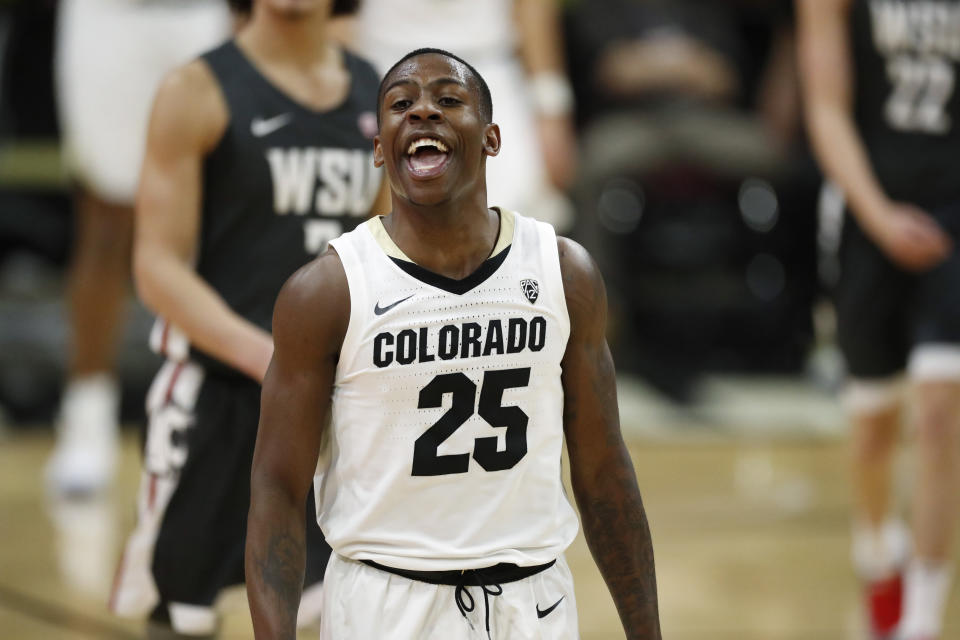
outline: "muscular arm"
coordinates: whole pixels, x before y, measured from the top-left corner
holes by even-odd
[[[204,63],[194,62],[173,72],[158,89],[150,121],[146,151],[136,203],[136,228],[134,246],[134,274],[138,293],[145,305],[185,332],[192,344],[258,380],[262,378],[272,351],[272,342],[268,334],[234,313],[214,290],[196,274],[193,263],[199,236],[203,160],[221,136],[227,123],[227,110],[215,82]]]
[[[916,207],[890,201],[871,166],[866,148],[854,121],[852,92],[854,78],[849,19],[851,0],[801,0],[797,3],[799,23],[799,56],[806,121],[816,155],[823,170],[843,191],[851,210],[867,234],[890,256],[906,268],[925,269],[942,260],[950,250],[950,239],[928,215]]]
[[[329,251],[320,258],[298,271],[285,285],[277,300],[273,322],[275,351],[263,384],[260,421],[251,474],[251,499],[245,555],[246,586],[257,639],[294,639],[305,568],[305,533],[304,506],[319,452],[323,424],[329,409],[337,356],[349,315],[349,297],[342,267],[336,254]]]
[[[607,307],[605,288],[596,265],[584,249],[571,241],[561,238],[558,243],[566,298],[571,325],[571,334],[563,361],[564,427],[570,461],[571,479],[587,543],[613,597],[628,639],[660,639],[660,632],[653,550],[649,528],[632,463],[621,435],[617,403],[614,365],[605,338],[606,311]]]

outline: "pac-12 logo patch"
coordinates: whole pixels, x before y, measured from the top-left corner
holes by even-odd
[[[525,296],[531,303],[535,303],[539,294],[539,287],[537,281],[532,279],[523,279],[520,283],[523,292]]]

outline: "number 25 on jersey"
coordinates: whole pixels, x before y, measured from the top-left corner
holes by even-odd
[[[503,393],[506,389],[525,387],[529,384],[530,367],[512,369],[485,371],[477,403],[477,385],[462,372],[437,375],[420,391],[418,409],[441,408],[445,394],[452,394],[451,407],[415,441],[412,469],[412,476],[432,476],[464,473],[468,472],[471,453],[439,454],[437,448],[475,413],[493,427],[506,428],[505,439],[506,445],[503,451],[498,450],[498,436],[475,438],[472,456],[486,472],[506,470],[514,467],[527,453],[526,431],[529,418],[519,406],[502,406]]]

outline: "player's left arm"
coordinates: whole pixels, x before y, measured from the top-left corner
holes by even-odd
[[[622,437],[619,422],[614,364],[606,340],[607,301],[604,283],[595,262],[581,246],[564,238],[558,238],[560,262],[571,328],[569,340],[562,363],[562,380],[564,392],[564,430],[569,454],[572,485],[588,546],[612,595],[628,639],[657,640],[661,639],[652,541],[632,462]]]

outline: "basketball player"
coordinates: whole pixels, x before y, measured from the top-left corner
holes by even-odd
[[[867,584],[874,637],[892,636],[901,616],[901,572],[905,574],[900,632],[905,640],[936,640],[939,636],[950,583],[952,541],[955,537],[960,497],[960,255],[955,247],[960,235],[960,169],[956,157],[960,144],[960,102],[956,90],[960,52],[960,3],[956,0],[805,0],[799,4],[801,47],[808,125],[824,173],[843,190],[850,215],[845,218],[840,257],[842,273],[837,289],[838,338],[852,378],[847,399],[854,426],[854,563]],[[912,559],[908,561],[909,539],[905,526],[896,518],[891,498],[891,467],[903,411],[900,376],[905,369],[914,400],[918,459],[912,501]]]
[[[249,495],[249,474],[255,440],[261,382],[272,353],[271,306],[284,281],[335,237],[368,215],[383,181],[373,164],[370,140],[376,132],[375,106],[378,77],[370,65],[326,41],[323,33],[330,14],[353,3],[328,0],[255,0],[250,19],[237,37],[168,75],[160,87],[154,104],[138,201],[135,246],[135,281],[144,303],[164,319],[152,336],[153,345],[167,357],[147,397],[149,420],[136,526],[118,572],[111,608],[120,615],[151,615],[150,633],[157,637],[212,636],[218,624],[212,605],[222,587],[243,582],[243,554]],[[305,531],[311,551],[303,618],[320,581],[329,551],[315,522]]]
[[[75,239],[69,275],[68,305],[70,332],[68,372],[59,418],[56,448],[47,467],[47,483],[53,492],[69,495],[98,493],[107,487],[113,476],[118,444],[120,392],[114,373],[116,350],[123,327],[125,301],[128,294],[130,254],[133,231],[133,204],[144,148],[151,101],[163,75],[226,38],[230,27],[229,11],[222,0],[119,2],[112,0],[64,0],[59,4],[56,46],[56,79],[65,158],[77,187],[75,202]]]
[[[500,152],[500,137],[486,84],[474,69],[450,53],[426,48],[404,56],[383,78],[379,95],[380,132],[374,142],[375,163],[386,167],[394,200],[392,214],[371,220],[331,243],[332,249],[291,278],[279,296],[274,317],[275,354],[265,379],[260,429],[254,460],[246,565],[248,591],[257,637],[292,639],[304,567],[303,502],[316,471],[317,518],[335,551],[325,575],[323,638],[455,639],[460,638],[576,638],[578,633],[572,578],[562,553],[576,535],[578,522],[561,483],[561,453],[565,434],[572,481],[588,540],[630,638],[660,638],[652,545],[636,479],[619,429],[613,363],[604,336],[606,300],[602,279],[588,254],[578,245],[556,236],[550,225],[486,204],[485,159]]]

